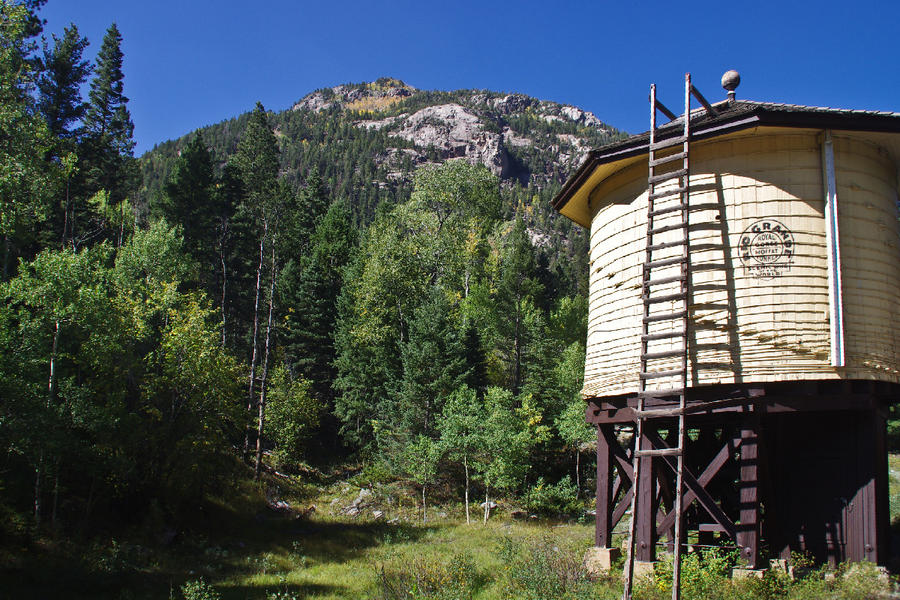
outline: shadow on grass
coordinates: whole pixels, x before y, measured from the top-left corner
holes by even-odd
[[[296,592],[301,597],[340,593],[341,586],[306,584],[255,585],[241,583],[245,579],[262,574],[277,578],[310,564],[339,564],[352,560],[371,548],[396,543],[416,542],[436,527],[401,524],[298,519],[272,511],[263,511],[241,525],[233,522],[208,535],[188,534],[169,548],[149,548],[122,543],[118,555],[98,555],[87,550],[80,555],[77,546],[63,550],[34,546],[24,550],[15,566],[0,569],[0,599],[10,598],[131,599],[181,598],[180,587],[187,581],[202,578],[218,587],[224,598],[265,598],[267,592],[281,590]],[[220,586],[223,581],[239,582],[235,585]],[[127,548],[140,548],[139,556]]]

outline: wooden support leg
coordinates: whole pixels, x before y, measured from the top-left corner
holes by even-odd
[[[597,457],[596,490],[595,546],[603,548],[612,547],[612,511],[611,476],[613,455],[603,428],[613,429],[613,424],[600,424],[597,431]],[[614,433],[611,431],[606,434]]]
[[[758,422],[752,422],[742,426],[741,434],[740,459],[739,505],[740,509],[739,524],[737,528],[737,542],[742,558],[746,561],[749,568],[754,569],[759,568],[759,464],[758,439],[759,427]]]
[[[652,457],[641,457],[639,493],[636,504],[636,514],[631,517],[636,518],[635,529],[636,542],[635,547],[635,559],[644,562],[652,562],[656,560],[656,551],[655,547],[656,537],[656,515],[657,509],[656,494],[656,479]],[[645,426],[644,434],[638,442],[642,450],[651,450],[653,446],[648,436],[650,427]]]

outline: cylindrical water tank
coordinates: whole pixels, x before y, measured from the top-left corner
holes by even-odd
[[[859,379],[900,382],[900,231],[897,212],[898,167],[891,148],[876,133],[816,128],[760,126],[708,136],[690,144],[690,286],[688,343],[691,386],[804,380]],[[584,395],[600,398],[638,391],[643,307],[641,296],[648,216],[647,155],[633,154],[582,169],[581,180],[569,184],[563,195],[584,205],[564,207],[561,212],[582,210],[577,220],[590,224],[590,299]],[[825,198],[830,188],[838,208],[836,244],[828,243]],[[829,280],[829,253],[840,253],[839,280]],[[651,370],[677,369],[681,359],[653,361]],[[673,341],[662,340],[647,351],[665,351]],[[680,220],[680,212],[656,219],[655,227],[666,225],[665,218]],[[835,335],[845,356],[834,361]],[[676,305],[658,304],[653,311],[675,310]],[[830,323],[836,316],[844,322],[836,329]],[[829,164],[833,165],[833,183],[829,185]],[[662,321],[661,328],[676,326]]]

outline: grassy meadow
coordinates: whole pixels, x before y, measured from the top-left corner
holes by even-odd
[[[0,598],[57,598],[229,600],[356,599],[531,600],[620,598],[621,570],[596,579],[589,579],[580,562],[594,535],[591,521],[583,517],[582,522],[511,518],[515,507],[502,502],[485,525],[476,502],[472,506],[472,523],[466,525],[463,505],[446,500],[429,507],[423,524],[417,491],[397,483],[372,484],[359,475],[317,485],[269,475],[262,483],[239,480],[229,495],[211,499],[195,509],[190,527],[135,530],[129,541],[99,538],[84,544],[30,538],[22,531],[2,543]],[[891,597],[891,582],[867,565],[846,566],[834,573],[812,569],[796,581],[774,570],[761,579],[729,580],[732,555],[722,552],[687,555],[684,565],[684,599],[865,598]],[[652,600],[670,597],[670,565],[661,560],[656,580],[638,581],[635,597]],[[900,456],[891,456],[892,509],[900,490]]]

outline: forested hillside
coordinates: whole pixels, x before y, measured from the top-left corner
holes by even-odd
[[[578,108],[488,91],[425,92],[391,79],[318,90],[279,114],[262,108],[158,146],[140,159],[134,156],[120,33],[111,25],[93,65],[83,58],[88,42],[74,25],[40,44],[39,1],[0,2],[3,26],[0,50],[0,223],[3,245],[0,317],[0,440],[4,453],[0,506],[9,538],[48,530],[66,535],[176,522],[209,493],[223,493],[249,467],[251,476],[351,463],[417,487],[424,506],[436,483],[461,498],[517,495],[536,510],[565,510],[584,488],[577,460],[591,438],[579,396],[586,330],[586,235],[550,211],[549,199],[586,150],[620,134]]]

